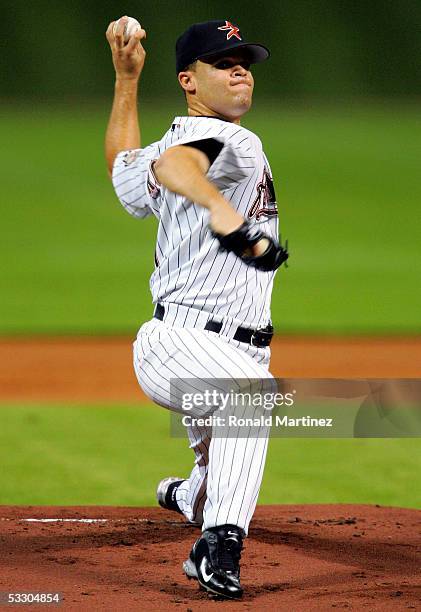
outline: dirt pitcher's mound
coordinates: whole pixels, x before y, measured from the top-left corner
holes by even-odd
[[[267,506],[258,508],[243,552],[242,581],[246,591],[242,602],[213,601],[182,573],[181,566],[200,530],[186,524],[175,515],[156,508],[120,508],[98,507],[71,508],[51,507],[0,507],[0,592],[27,592],[62,593],[65,610],[223,610],[284,610],[293,611],[346,609],[357,610],[396,610],[419,609],[421,594],[420,577],[421,555],[421,511],[363,505],[310,505],[305,506]],[[27,607],[45,610],[45,605]]]

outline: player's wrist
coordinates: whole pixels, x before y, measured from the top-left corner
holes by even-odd
[[[212,231],[222,235],[226,235],[238,229],[244,222],[244,218],[237,211],[233,209],[230,203],[223,199],[215,208],[210,209],[210,226]]]
[[[218,212],[219,213],[224,210],[233,210],[231,206],[227,200],[218,192],[210,197],[209,198],[206,207],[212,213]]]
[[[117,75],[115,81],[115,89],[120,92],[130,92],[128,93],[136,92],[138,87],[139,81],[139,76],[123,76]]]

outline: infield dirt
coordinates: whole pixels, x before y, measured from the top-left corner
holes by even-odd
[[[90,402],[141,402],[146,400],[137,383],[132,369],[132,339],[127,337],[119,338],[75,337],[44,338],[5,338],[0,340],[0,401],[17,402],[75,401]],[[421,337],[393,338],[275,337],[272,347],[271,371],[275,376],[290,378],[421,378]]]
[[[186,524],[175,515],[157,508],[109,508],[105,507],[63,508],[0,507],[1,566],[0,591],[61,592],[65,610],[202,610],[259,610],[312,611],[340,609],[377,611],[419,609],[421,593],[419,578],[421,555],[421,513],[412,510],[372,506],[341,505],[309,506],[258,506],[243,553],[242,574],[245,595],[242,602],[214,602],[182,573],[181,566],[200,530]],[[29,523],[26,519],[103,519],[92,523],[61,521]],[[29,606],[30,609],[45,609],[45,606]]]
[[[242,602],[214,602],[182,574],[181,565],[199,531],[176,516],[159,508],[89,507],[0,507],[0,592],[61,592],[64,598],[63,610],[180,610],[195,612],[199,610],[243,610],[318,611],[340,609],[375,611],[421,609],[421,511],[408,509],[344,504],[340,505],[287,505],[258,507],[246,541],[242,564],[242,580],[246,593]],[[0,341],[0,401],[15,402],[83,401],[104,402],[141,402],[145,400],[138,389],[131,367],[131,338],[35,338],[31,339],[4,339]],[[274,342],[271,372],[278,376],[312,378],[419,378],[421,374],[421,339],[283,338]],[[45,610],[45,606],[30,605],[31,610]]]

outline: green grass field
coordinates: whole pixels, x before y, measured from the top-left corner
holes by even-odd
[[[166,475],[188,475],[194,458],[186,440],[169,438],[169,413],[163,409],[151,406],[133,407],[57,406],[1,406],[0,411],[1,419],[0,440],[2,471],[0,504],[70,505],[91,504],[120,505],[155,505],[155,484]],[[271,439],[266,469],[259,503],[374,503],[417,508],[421,507],[420,489],[416,485],[421,469],[421,457],[418,439],[335,439],[329,440]]]
[[[279,272],[273,295],[273,320],[280,333],[370,333],[392,334],[421,332],[421,275],[419,206],[421,199],[421,112],[417,106],[392,104],[336,107],[283,106],[255,101],[256,107],[242,123],[261,137],[274,174],[283,238],[288,237],[292,254],[290,268]],[[0,115],[2,186],[2,239],[0,243],[0,334],[74,333],[93,334],[133,333],[152,313],[148,281],[153,265],[156,220],[136,221],[122,209],[113,193],[103,161],[103,139],[111,101],[93,106],[76,100],[65,107],[3,107]],[[193,456],[184,440],[168,438],[168,414],[160,408],[31,406],[0,406],[1,504],[153,504],[155,483],[169,472],[188,474]],[[274,439],[271,443],[260,503],[361,502],[420,507],[418,480],[421,466],[418,440],[322,440]],[[178,106],[140,105],[144,146],[161,137],[175,115],[184,113],[181,98]]]
[[[256,107],[242,123],[260,135],[273,169],[283,236],[289,238],[292,255],[290,268],[279,273],[273,296],[273,319],[281,333],[305,332],[394,333],[421,332],[421,275],[419,205],[421,198],[421,174],[418,169],[421,151],[421,112],[415,105],[351,106],[340,108],[282,107],[256,102]],[[67,107],[2,108],[0,128],[5,145],[0,152],[2,172],[2,209],[0,333],[98,333],[133,332],[151,313],[148,279],[153,267],[155,220],[135,221],[119,206],[107,177],[103,157],[103,139],[110,103],[95,107],[70,101]],[[184,113],[181,99],[178,107],[142,106],[143,145],[158,139],[166,129],[174,115]]]

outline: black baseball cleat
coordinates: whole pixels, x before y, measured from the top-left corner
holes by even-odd
[[[243,592],[240,582],[240,568],[239,564],[243,545],[243,531],[235,525],[222,525],[205,530],[200,538],[195,543],[188,558],[183,564],[183,569],[188,578],[193,578],[197,579],[201,587],[212,594],[231,599],[242,598]]]
[[[157,489],[157,500],[160,506],[166,509],[174,511],[183,514],[178,505],[175,498],[176,491],[178,487],[185,480],[178,477],[167,477],[159,482]]]

